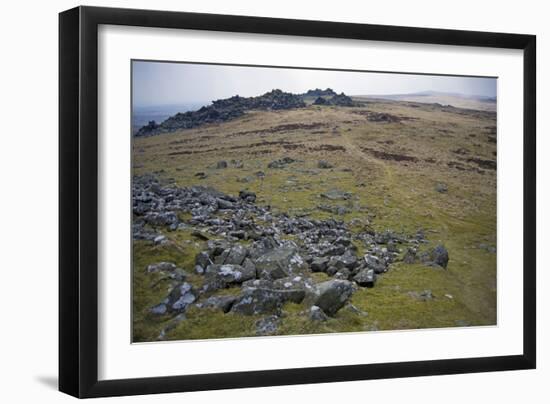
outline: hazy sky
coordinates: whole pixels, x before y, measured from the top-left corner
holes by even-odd
[[[241,96],[256,96],[276,88],[293,93],[303,93],[309,89],[330,87],[337,92],[343,92],[349,95],[400,94],[427,91],[449,92],[470,95],[496,96],[496,79],[446,76],[435,76],[404,74],[331,71],[212,65],[133,61],[133,101],[135,107],[175,104],[206,103],[216,99],[226,98],[237,94]]]

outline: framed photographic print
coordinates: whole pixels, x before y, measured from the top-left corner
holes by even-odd
[[[535,36],[191,13],[80,7],[60,13],[60,390],[78,397],[94,397],[535,368],[535,271]]]

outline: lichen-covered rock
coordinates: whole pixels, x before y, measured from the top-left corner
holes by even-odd
[[[368,287],[372,287],[375,285],[376,279],[376,274],[375,274],[373,269],[369,268],[362,268],[353,278],[353,279],[358,285]]]
[[[239,193],[239,197],[249,203],[254,203],[256,200],[256,194],[253,192],[245,190],[241,190]]]
[[[365,266],[368,268],[373,269],[376,274],[380,274],[383,273],[387,271],[387,267],[386,263],[376,256],[371,254],[367,254],[364,256]]]
[[[197,303],[197,307],[202,308],[207,308],[220,310],[226,313],[230,310],[232,305],[234,304],[237,299],[237,296],[223,295],[225,296],[211,296],[200,303]]]
[[[193,289],[192,285],[186,282],[184,282],[174,287],[166,298],[159,304],[151,308],[150,313],[160,315],[170,312],[171,313],[175,312],[177,313],[185,311],[185,309],[197,299],[197,293]]]
[[[271,335],[275,334],[280,324],[280,320],[276,315],[272,315],[258,320],[255,325],[256,327],[256,335],[264,336],[267,335]]]
[[[422,263],[433,266],[445,268],[446,270],[449,259],[449,255],[447,249],[442,245],[440,244],[432,249],[419,255],[419,258]]]
[[[349,250],[347,250],[340,256],[332,257],[329,262],[329,266],[335,266],[338,270],[345,268],[352,270],[358,265],[358,261],[356,255]]]
[[[200,265],[203,269],[207,267],[211,264],[213,264],[212,260],[211,260],[209,255],[207,251],[202,251],[197,254],[195,260],[195,265]]]
[[[274,289],[249,287],[243,290],[244,291],[232,307],[231,311],[237,313],[247,315],[274,313],[279,313],[281,308],[284,303],[290,301],[296,303],[301,303],[305,296],[305,291],[297,289],[282,290]]]
[[[344,306],[351,297],[354,291],[353,285],[351,282],[344,280],[331,280],[318,284],[315,293],[314,305],[322,309],[327,315],[332,316],[341,308]]]
[[[246,268],[240,265],[228,264],[213,264],[206,267],[205,275],[210,281],[217,284],[221,287],[225,287],[232,284],[239,284],[243,282],[256,277],[256,272],[254,268],[248,267]]]
[[[167,211],[169,212],[149,212],[144,216],[144,220],[149,224],[156,226],[168,226],[173,224],[177,224],[178,220],[177,215],[173,212]]]
[[[444,268],[447,268],[447,266],[449,259],[449,255],[447,250],[444,246],[440,244],[435,247],[431,252],[431,258],[434,264],[435,264]]]
[[[310,309],[309,314],[309,318],[314,321],[323,321],[323,322],[328,320],[328,316],[325,314],[321,308],[315,305],[312,305]]]
[[[245,259],[248,255],[248,249],[240,244],[236,244],[229,248],[223,251],[215,260],[217,264],[225,264],[242,265]]]
[[[326,257],[316,257],[318,258],[314,258],[310,265],[311,270],[314,272],[325,272],[326,269],[329,261],[330,260]]]
[[[268,251],[256,259],[255,263],[259,278],[274,280],[289,276],[292,272],[293,267],[303,264],[303,260],[297,253],[295,248],[289,247],[281,247]]]
[[[163,272],[169,272],[174,271],[177,267],[174,263],[168,262],[158,262],[160,263],[151,264],[147,266],[146,270],[148,273]]]

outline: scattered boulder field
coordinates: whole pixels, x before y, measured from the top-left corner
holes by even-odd
[[[352,230],[349,223],[333,219],[319,220],[271,212],[270,208],[256,203],[256,193],[244,189],[237,195],[228,195],[211,187],[201,186],[179,187],[173,184],[165,184],[152,174],[134,176],[132,189],[133,209],[133,238],[157,246],[173,243],[167,235],[171,232],[187,231],[202,247],[194,259],[194,267],[179,268],[176,262],[158,261],[140,270],[150,274],[159,274],[170,281],[170,288],[163,299],[148,309],[151,316],[169,316],[172,320],[167,328],[162,330],[158,339],[165,339],[175,324],[186,320],[185,312],[191,307],[218,311],[224,315],[249,316],[263,316],[256,324],[256,335],[276,335],[280,324],[284,321],[283,308],[287,303],[299,304],[306,308],[301,315],[313,322],[323,322],[335,316],[346,306],[358,316],[368,315],[353,306],[350,301],[354,293],[360,288],[375,288],[377,279],[392,268],[393,262],[419,263],[438,268],[446,269],[450,254],[441,243],[430,249],[424,231],[419,230],[414,234],[400,234],[390,230],[378,232],[366,227]],[[292,159],[281,158],[270,163],[273,169],[292,163]],[[343,197],[329,190],[325,198]]]

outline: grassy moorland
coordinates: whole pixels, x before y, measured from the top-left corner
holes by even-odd
[[[351,298],[352,307],[360,310],[342,309],[326,321],[313,321],[305,314],[307,303],[285,303],[275,335],[446,327],[496,324],[496,114],[489,112],[414,102],[366,99],[367,103],[352,107],[310,105],[305,108],[276,111],[251,111],[234,120],[155,136],[133,138],[133,175],[154,174],[162,181],[181,187],[203,185],[236,196],[243,189],[257,194],[256,204],[270,207],[272,212],[314,219],[336,218],[347,223],[354,233],[367,229],[413,234],[422,228],[428,241],[422,250],[443,243],[450,254],[447,269],[417,263],[407,264],[398,259],[390,265],[389,271],[379,276],[375,288],[358,288]],[[146,273],[147,265],[163,261],[172,262],[187,272],[186,281],[199,289],[204,279],[194,271],[196,253],[206,249],[206,241],[194,236],[190,228],[164,232],[168,242],[157,244],[136,239],[133,250],[133,333],[135,342],[156,340],[162,330],[166,330],[164,339],[196,339],[252,336],[262,315],[245,316],[189,306],[182,322],[169,315],[151,315],[150,308],[162,301],[173,286],[172,280],[160,273]],[[345,200],[326,200],[319,195],[333,189],[348,191],[352,196]],[[285,156],[297,161],[279,169],[268,169],[269,163]],[[329,275],[320,272],[311,274],[316,283],[329,279]],[[240,288],[230,287],[218,292],[222,294],[239,294]],[[359,257],[366,247],[359,241],[354,240]],[[319,160],[327,161],[332,168],[319,168]],[[190,218],[189,213],[179,213],[183,223]],[[227,168],[216,168],[219,161],[227,161]],[[432,292],[429,299],[421,298],[425,290]],[[401,258],[407,248],[400,248]]]

